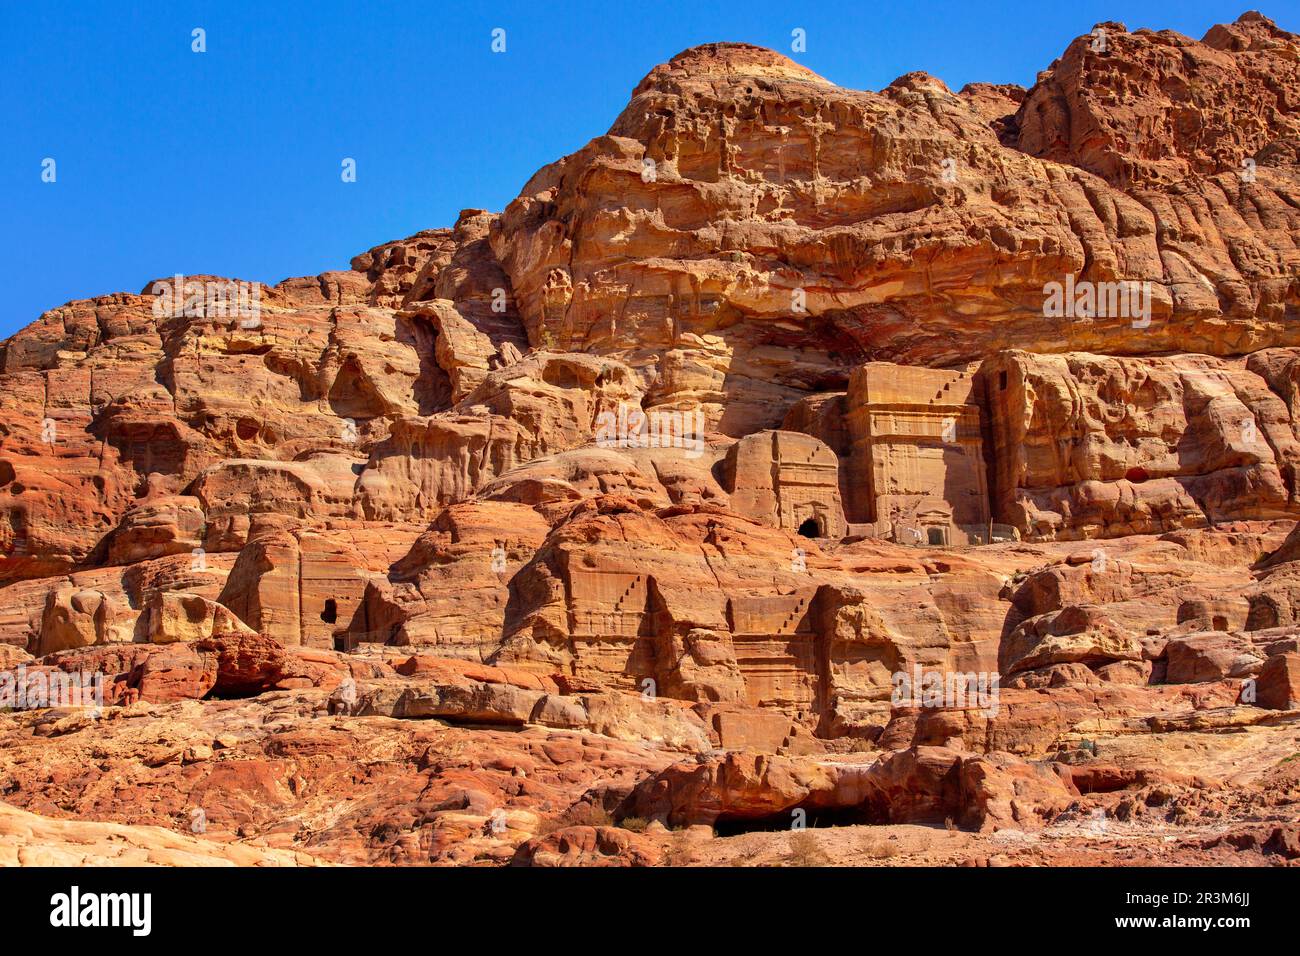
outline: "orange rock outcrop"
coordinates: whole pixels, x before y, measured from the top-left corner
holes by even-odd
[[[917,72],[877,92],[847,90],[772,51],[730,42],[696,47],[651,70],[606,134],[539,170],[500,214],[482,211],[358,255],[349,268],[248,291],[235,280],[195,275],[57,307],[0,345],[0,691],[0,761],[13,861],[641,865],[721,858],[677,843],[665,826],[765,829],[800,814],[871,827],[950,825],[974,835],[961,853],[988,861],[990,831],[1056,829],[1077,849],[1091,820],[1222,820],[1247,828],[1261,799],[1294,812],[1300,787],[1282,760],[1300,748],[1300,124],[1300,39],[1252,12],[1197,39],[1106,23],[1072,42],[1029,89],[976,84],[956,92]],[[1255,831],[1228,846],[1186,832],[1174,849],[1192,860],[1245,851],[1281,861],[1293,838]],[[98,688],[92,707],[57,698],[73,674]],[[150,828],[186,829],[200,808],[210,829],[170,838]],[[1166,849],[1137,835],[1133,860],[1149,863]],[[1178,734],[1230,729],[1188,750]]]

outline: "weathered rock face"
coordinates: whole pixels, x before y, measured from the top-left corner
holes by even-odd
[[[205,640],[224,637],[253,636],[257,633],[227,608],[200,595],[181,592],[153,592],[145,611],[144,634],[148,643],[159,644]]]
[[[47,820],[35,814],[0,805],[0,832],[4,837],[4,849],[0,853],[0,863],[6,866],[318,866],[325,863],[303,852],[253,848],[234,843],[216,843],[191,835],[183,835],[155,826],[129,826],[107,823]]]
[[[1294,122],[1278,104],[1296,84],[1295,37],[1248,17],[1199,43],[1169,34],[1109,32],[1110,51],[1097,54],[1083,37],[1017,102],[991,107],[988,87],[952,95],[938,80],[912,73],[878,94],[845,90],[766,50],[725,43],[690,50],[648,74],[608,134],[537,174],[503,215],[492,237],[532,340],[619,356],[654,377],[653,398],[700,400],[722,429],[732,435],[778,424],[772,407],[845,380],[852,366],[869,357],[936,366],[984,357],[992,344],[1045,351],[1147,352],[1181,349],[1227,354],[1293,341],[1285,319],[1297,309],[1295,246],[1297,226]],[[1152,323],[1138,335],[1125,316],[1097,316],[1075,321],[1044,320],[1044,285],[1068,275],[1084,281],[1150,281]],[[1162,163],[1125,134],[1149,102],[1162,121],[1143,124],[1143,140],[1196,142],[1195,155],[1179,162],[1182,181],[1137,189],[1132,174],[1103,177],[1116,153],[1156,175]],[[1251,112],[1246,133],[1233,133],[1237,110]],[[1236,176],[1247,158],[1254,160],[1252,182]],[[1002,141],[987,115],[1003,109]],[[1257,100],[1245,91],[1270,86]]]
[[[1073,42],[1030,90],[976,84],[956,94],[919,72],[874,93],[843,89],[773,52],[737,43],[699,46],[650,71],[606,135],[539,171],[501,214],[467,209],[456,224],[374,247],[341,270],[258,288],[213,276],[181,277],[53,309],[0,346],[0,695],[83,673],[101,678],[105,719],[52,703],[0,715],[0,779],[25,807],[170,826],[195,799],[232,824],[270,827],[278,851],[303,845],[345,862],[643,865],[676,858],[653,823],[760,827],[800,809],[871,823],[1026,829],[1067,819],[1092,797],[1161,784],[1206,793],[1244,767],[1280,766],[1300,691],[1300,154],[1300,41],[1250,13],[1199,40],[1106,24]],[[124,782],[107,787],[75,742],[101,738]],[[1177,732],[1225,728],[1234,742],[1177,747]],[[1100,807],[1117,815],[1163,805],[1149,792]],[[1185,799],[1213,819],[1245,809]],[[610,825],[643,817],[644,835]],[[1172,759],[1200,763],[1158,778]]]
[[[991,359],[981,367],[992,426],[993,495],[995,519],[1016,526],[1025,537],[1095,538],[1203,527],[1228,519],[1281,517],[1296,512],[1297,432],[1286,401],[1248,367],[1202,356],[1119,358],[1078,353],[1046,356],[1011,351]]]
[[[832,763],[735,753],[716,761],[672,766],[641,784],[624,803],[622,813],[680,824],[710,824],[760,820],[790,821],[793,811],[855,810],[872,821],[941,823],[950,819],[977,828],[1012,825],[1022,827],[1041,826],[1043,811],[1058,812],[1071,804],[1071,790],[1054,772],[1005,758],[996,761],[935,747],[907,749],[885,759],[860,763]]]
[[[1012,124],[1015,145],[1028,153],[1086,169],[1117,185],[1161,186],[1237,168],[1242,158],[1293,148],[1300,139],[1300,124],[1288,108],[1288,90],[1300,81],[1300,66],[1292,54],[1295,37],[1252,11],[1232,24],[1214,26],[1199,43],[1171,32],[1130,34],[1122,23],[1100,23],[1089,36],[1076,39],[1023,99]]]
[[[1258,700],[1259,706],[1283,710],[1293,710],[1300,706],[1300,655],[1292,651],[1277,654],[1266,661],[1259,672]]]

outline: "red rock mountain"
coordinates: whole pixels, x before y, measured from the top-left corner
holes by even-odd
[[[538,171],[501,213],[481,212],[358,255],[348,269],[262,287],[210,275],[173,278],[52,310],[0,346],[0,655],[14,712],[0,715],[0,780],[20,845],[14,863],[56,860],[80,830],[19,812],[131,827],[132,859],[330,862],[690,863],[737,859],[740,838],[670,838],[664,824],[763,829],[799,810],[840,822],[816,850],[777,834],[744,859],[867,863],[880,828],[951,822],[938,846],[904,841],[908,862],[1152,862],[1300,857],[1300,831],[1257,824],[1296,817],[1300,783],[1284,759],[1300,749],[1300,91],[1300,38],[1250,12],[1199,39],[1106,23],[1074,41],[1029,90],[905,75],[878,93],[844,89],[773,51],[729,42],[696,47],[649,71],[607,133]],[[62,675],[101,674],[104,706],[88,713],[50,698]],[[1006,826],[1060,837],[1009,852],[987,833]],[[146,828],[203,833],[211,852]]]

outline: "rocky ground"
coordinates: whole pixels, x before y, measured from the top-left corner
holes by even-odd
[[[696,47],[651,70],[607,133],[538,172],[501,214],[468,209],[455,224],[370,249],[345,269],[258,288],[255,309],[218,276],[65,304],[0,345],[0,862],[255,865],[1286,865],[1300,856],[1300,38],[1256,13],[1193,38],[1108,23],[1075,40],[1030,89],[976,84],[955,93],[919,72],[876,92],[845,90],[777,53],[737,43]],[[1050,285],[1143,284],[1149,311],[1136,317],[1093,306],[1061,316],[1044,303]],[[71,676],[100,680],[93,707],[66,698]],[[973,697],[953,698],[953,675],[970,675]]]
[[[294,864],[773,865],[1258,865],[1286,863],[1300,856],[1300,713],[1182,703],[1162,721],[1094,717],[1072,728],[1089,732],[1088,748],[1011,758],[966,750],[963,743],[884,751],[867,748],[794,756],[692,746],[661,736],[662,718],[625,709],[618,720],[593,730],[504,723],[505,714],[477,712],[472,720],[331,714],[331,693],[315,689],[266,692],[253,698],[110,706],[98,719],[79,711],[42,710],[4,715],[0,786],[8,807],[1,818],[10,862],[102,862]],[[790,830],[800,805],[806,830]],[[412,681],[417,693],[428,693],[433,682]],[[879,768],[902,758],[906,766],[882,773]]]

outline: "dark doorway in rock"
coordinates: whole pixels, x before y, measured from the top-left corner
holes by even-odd
[[[325,601],[324,608],[321,613],[321,620],[326,623],[335,623],[337,619],[337,604],[335,599],[331,598]]]
[[[821,536],[820,528],[816,518],[808,518],[800,524],[797,530],[798,534],[807,538],[817,538]]]
[[[946,535],[944,529],[936,527],[927,528],[927,536],[928,544],[934,546],[941,546],[946,544]]]

